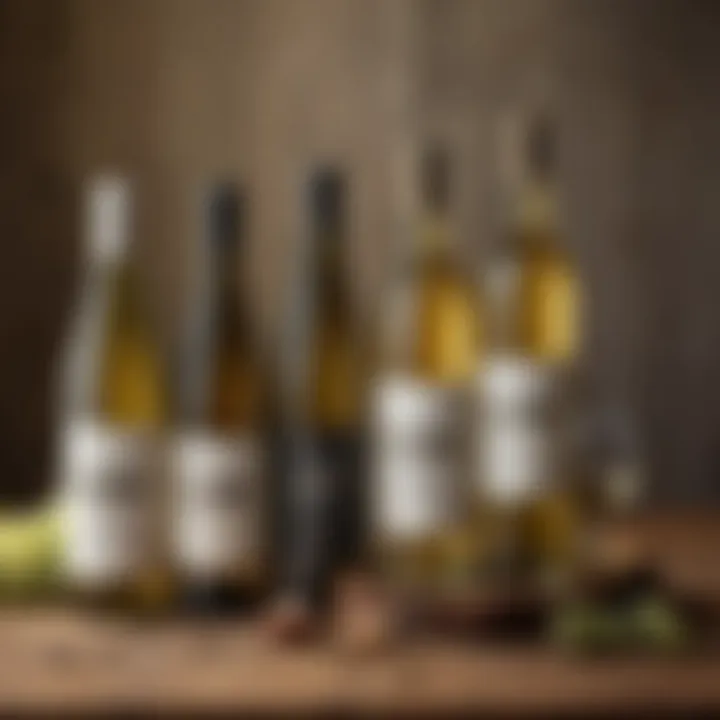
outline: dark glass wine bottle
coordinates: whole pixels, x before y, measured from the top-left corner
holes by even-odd
[[[220,184],[211,190],[206,202],[205,232],[201,238],[199,265],[183,351],[180,395],[180,426],[174,449],[173,545],[175,561],[187,609],[211,614],[252,605],[260,596],[267,577],[268,544],[266,476],[263,471],[264,386],[258,339],[251,322],[247,294],[238,272],[247,233],[244,196],[231,184]]]
[[[281,404],[280,422],[281,462],[280,545],[282,553],[282,597],[311,610],[327,599],[334,572],[359,560],[363,540],[362,457],[363,421],[363,385],[362,364],[349,292],[347,254],[347,189],[345,176],[332,167],[316,170],[309,180],[305,207],[307,226],[300,246],[282,340],[280,378]]]

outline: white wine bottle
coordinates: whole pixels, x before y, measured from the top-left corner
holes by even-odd
[[[482,341],[482,321],[473,283],[456,258],[450,219],[450,170],[447,155],[439,148],[432,148],[423,159],[422,178],[424,213],[418,239],[404,271],[393,280],[387,302],[382,305],[381,331],[372,399],[373,429],[373,533],[380,566],[392,584],[436,592],[455,587],[468,570],[465,526],[468,510],[469,451],[467,435],[470,387]]]
[[[333,166],[315,169],[309,180],[305,205],[307,224],[300,250],[283,330],[280,380],[281,402],[279,436],[281,461],[280,546],[282,555],[281,602],[311,613],[326,601],[335,573],[359,560],[362,541],[362,511],[363,365],[348,279],[347,177]]]
[[[131,229],[131,192],[126,179],[110,176],[91,180],[86,195],[88,246],[85,284],[68,343],[64,369],[60,477],[64,540],[64,570],[68,584],[77,596],[96,602],[141,610],[158,608],[167,598],[167,583],[164,575],[160,520],[163,498],[163,484],[158,442],[165,418],[166,402],[159,356],[127,253]]]
[[[238,266],[246,239],[247,215],[245,196],[234,186],[226,182],[213,188],[208,195],[195,285],[182,352],[180,380],[178,432],[173,447],[173,557],[186,606],[191,612],[212,613],[251,607],[258,601],[267,578],[268,544],[266,514],[267,496],[263,471],[264,382],[258,338],[252,326],[244,284],[238,281]]]
[[[555,181],[556,131],[550,117],[539,115],[525,119],[515,116],[503,122],[500,143],[506,195],[512,204],[510,225],[487,269],[485,290],[490,322],[489,346],[479,377],[482,404],[481,437],[478,461],[478,546],[485,578],[497,583],[545,584],[569,570],[578,547],[579,511],[574,476],[572,439],[574,403],[573,387],[581,346],[581,282],[578,269],[561,240]]]

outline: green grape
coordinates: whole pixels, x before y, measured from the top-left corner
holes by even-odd
[[[578,648],[584,646],[595,635],[596,614],[591,606],[578,604],[562,608],[553,618],[550,629],[550,638],[555,644],[569,648]]]
[[[550,636],[553,641],[562,647],[584,653],[605,653],[614,651],[626,646],[631,638],[627,618],[621,613],[592,604],[579,604],[562,609],[552,623]]]
[[[640,644],[646,647],[659,650],[675,650],[685,646],[689,639],[689,630],[680,614],[672,607],[670,603],[662,598],[650,596],[637,602],[631,613],[634,631]]]
[[[54,584],[58,575],[59,561],[59,523],[55,509],[51,506],[28,511],[5,511],[0,518],[0,599],[9,600],[45,595]]]

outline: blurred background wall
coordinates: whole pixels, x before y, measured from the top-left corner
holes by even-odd
[[[633,403],[650,451],[652,499],[659,503],[704,503],[720,500],[720,210],[714,198],[720,189],[720,4],[710,0],[145,0],[0,0],[0,335],[0,480],[4,496],[32,498],[51,482],[53,364],[79,278],[78,188],[85,173],[118,168],[132,173],[139,186],[137,251],[155,315],[170,354],[179,330],[197,227],[197,189],[202,178],[231,173],[246,180],[254,202],[247,274],[267,338],[271,338],[297,218],[302,171],[313,158],[334,159],[353,172],[352,249],[356,299],[367,318],[390,255],[390,245],[403,231],[403,207],[396,185],[398,151],[411,136],[440,136],[452,147],[457,167],[457,223],[464,254],[477,263],[499,225],[491,193],[496,177],[493,137],[495,115],[506,99],[519,94],[533,71],[552,77],[562,121],[562,171],[569,241],[585,273],[590,293],[589,358],[591,375],[601,397]]]

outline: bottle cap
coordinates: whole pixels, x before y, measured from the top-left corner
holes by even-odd
[[[132,195],[128,181],[119,175],[102,175],[90,179],[87,184],[86,195],[86,235],[88,239],[90,257],[101,262],[114,262],[124,255],[129,240],[132,206]]]

